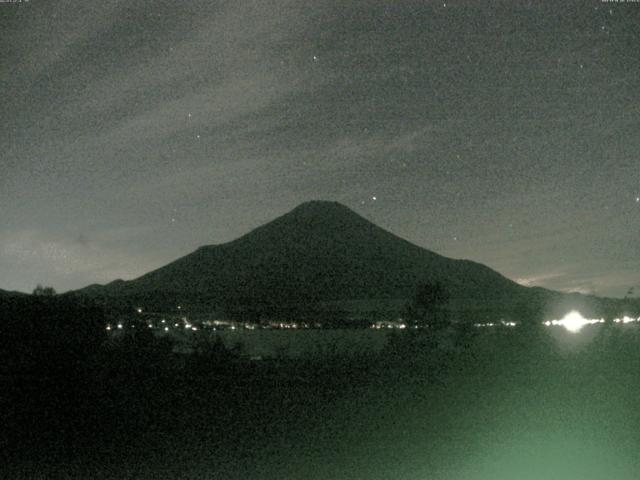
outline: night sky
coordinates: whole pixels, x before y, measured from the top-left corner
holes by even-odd
[[[61,291],[140,275],[204,245],[228,241],[310,199],[337,200],[397,235],[444,255],[482,262],[522,284],[622,297],[632,285],[640,288],[640,4],[591,1],[366,0],[96,1],[25,1],[0,4],[0,289],[30,291],[40,282]]]

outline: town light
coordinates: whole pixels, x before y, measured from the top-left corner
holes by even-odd
[[[578,333],[585,325],[589,325],[598,323],[602,323],[605,321],[602,319],[587,319],[582,316],[578,311],[572,311],[567,314],[562,319],[558,320],[554,320],[545,322],[545,325],[563,326],[566,330],[572,333]]]

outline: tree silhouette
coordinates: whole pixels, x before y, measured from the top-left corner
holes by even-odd
[[[636,291],[636,287],[632,285],[628,290],[626,294],[623,299],[624,305],[626,311],[625,314],[637,315],[640,311],[640,298]]]
[[[50,297],[55,296],[56,292],[54,288],[49,286],[45,287],[44,287],[40,284],[39,283],[33,291],[33,295],[37,296]]]

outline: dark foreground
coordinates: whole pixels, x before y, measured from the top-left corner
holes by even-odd
[[[636,479],[640,468],[640,333],[636,327],[602,325],[580,333],[588,341],[569,344],[569,335],[553,329],[498,329],[473,336],[459,332],[444,340],[404,334],[379,355],[329,356],[312,360],[248,362],[217,345],[201,346],[197,354],[188,356],[172,354],[170,345],[146,337],[96,347],[82,357],[52,360],[27,374],[3,371],[1,416],[2,432],[2,478],[185,479],[488,479]]]

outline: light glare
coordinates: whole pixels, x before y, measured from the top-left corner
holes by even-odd
[[[572,333],[578,333],[585,325],[589,325],[603,322],[603,320],[597,319],[587,319],[582,316],[578,311],[571,311],[560,320],[553,320],[550,322],[544,322],[547,326],[550,324],[555,326],[557,325],[562,326],[568,331]]]

